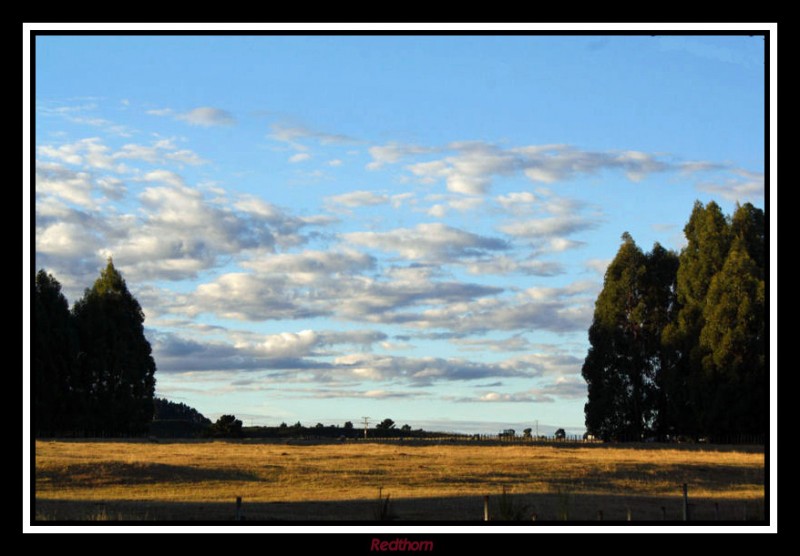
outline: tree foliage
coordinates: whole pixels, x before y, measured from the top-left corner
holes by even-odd
[[[155,363],[151,355],[151,347],[144,335],[144,315],[138,302],[130,293],[124,280],[110,260],[94,284],[74,306],[70,312],[57,280],[42,270],[37,273],[34,298],[34,405],[35,429],[37,435],[60,434],[109,435],[139,434],[146,431],[154,416]]]
[[[766,373],[765,290],[765,220],[763,211],[748,204],[738,207],[732,218],[726,218],[717,203],[697,203],[684,230],[688,242],[679,256],[656,244],[650,253],[643,253],[627,232],[618,253],[606,271],[604,286],[596,302],[593,322],[589,331],[590,347],[582,371],[590,391],[585,410],[587,431],[600,438],[638,440],[650,435],[718,436],[738,432],[763,432],[766,425],[765,388]]]
[[[378,430],[387,430],[394,429],[396,426],[395,422],[391,419],[389,418],[384,419],[384,420],[377,424],[375,428]]]
[[[159,420],[177,420],[188,421],[192,423],[207,425],[211,425],[211,420],[207,418],[195,409],[183,403],[176,403],[163,398],[156,397],[154,400],[154,419]]]
[[[77,344],[76,334],[66,298],[61,292],[61,285],[52,275],[41,270],[36,274],[34,292],[34,326],[32,342],[33,352],[32,362],[33,378],[33,403],[34,427],[37,434],[54,435],[72,429],[77,418],[78,404],[78,394],[73,375]]]
[[[233,415],[223,415],[211,426],[211,435],[217,437],[223,437],[234,438],[242,436],[243,427],[243,423]]]

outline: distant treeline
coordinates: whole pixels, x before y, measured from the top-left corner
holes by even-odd
[[[765,286],[767,255],[765,238],[766,222],[764,211],[748,203],[737,207],[732,217],[726,217],[716,203],[696,203],[685,229],[686,245],[679,254],[655,244],[651,252],[643,252],[626,232],[617,255],[606,270],[604,286],[596,302],[593,322],[589,331],[590,348],[581,371],[588,385],[588,401],[585,406],[587,432],[603,440],[675,439],[682,437],[715,441],[747,435],[764,435],[768,422],[767,377],[767,310]]]
[[[350,420],[342,424],[305,426],[298,422],[292,425],[282,423],[277,426],[243,426],[243,422],[232,415],[223,415],[213,423],[191,407],[156,398],[156,417],[150,428],[150,436],[165,438],[261,438],[291,439],[314,438],[348,439],[361,438],[429,438],[441,436],[441,432],[426,431],[422,429],[413,429],[407,425],[397,428],[391,419],[386,419],[375,426],[367,429],[366,434],[364,428],[355,428]]]

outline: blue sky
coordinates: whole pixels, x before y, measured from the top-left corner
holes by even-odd
[[[588,347],[587,332],[605,269],[626,230],[646,250],[656,241],[676,250],[683,246],[682,230],[695,200],[715,200],[730,214],[738,200],[764,207],[764,40],[757,36],[497,36],[94,36],[39,36],[36,42],[35,151],[36,266],[56,275],[71,303],[92,283],[110,254],[146,312],[146,330],[157,364],[157,395],[191,405],[210,417],[233,412],[248,424],[359,422],[362,416],[437,429],[492,432],[506,427],[582,430],[586,388],[579,372]]]

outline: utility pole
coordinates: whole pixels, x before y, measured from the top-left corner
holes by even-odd
[[[362,418],[364,425],[364,437],[366,440],[368,433],[368,429],[369,417],[362,417]]]
[[[538,420],[539,419],[535,420],[536,437],[538,440],[539,435],[538,428]]]

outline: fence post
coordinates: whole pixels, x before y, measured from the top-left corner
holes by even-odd
[[[627,521],[632,521],[632,512],[629,506],[627,509]]]
[[[603,512],[602,510],[598,510],[597,517],[598,521],[603,521]]]
[[[484,521],[489,521],[489,496],[485,494],[484,499]]]
[[[666,508],[665,506],[661,506],[662,516],[662,520],[666,520]]]
[[[719,521],[719,503],[717,502],[715,502],[714,506],[715,520]]]
[[[688,522],[689,518],[688,492],[688,487],[687,483],[683,483],[682,487],[683,493],[683,520]]]
[[[242,510],[242,497],[236,497],[236,508],[235,521],[239,521],[243,519]]]

